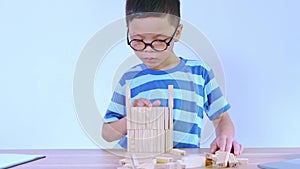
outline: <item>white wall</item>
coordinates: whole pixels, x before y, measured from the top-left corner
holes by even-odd
[[[55,0],[33,1],[0,0],[0,106],[0,148],[97,148],[93,141],[89,139],[79,121],[75,110],[73,94],[73,78],[79,56],[89,40],[104,27],[124,17],[124,0],[104,1],[89,0],[63,1]],[[299,14],[298,8],[300,2],[294,0],[236,1],[232,0],[222,1],[213,0],[209,1],[182,1],[182,17],[184,21],[192,24],[204,34],[214,46],[219,55],[224,70],[226,82],[226,95],[231,104],[232,108],[230,112],[236,128],[236,138],[247,147],[300,147],[298,97],[300,93],[300,75],[299,60],[300,33]],[[102,89],[95,86],[95,96],[100,112],[104,112],[111,96],[111,86],[106,86],[110,89]],[[107,81],[111,81],[116,69],[109,69],[107,75],[102,76],[98,74],[95,78],[95,84]],[[130,56],[130,51],[128,47],[121,47],[123,42],[116,45],[124,50],[120,55]],[[114,64],[109,62],[108,68],[100,67],[98,73],[103,69],[113,68]],[[109,34],[103,38],[110,38]]]

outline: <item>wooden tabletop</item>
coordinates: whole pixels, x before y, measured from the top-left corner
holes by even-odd
[[[40,149],[35,149],[33,150],[0,150],[1,154],[13,153],[26,154],[33,154],[46,155],[46,158],[25,164],[13,168],[20,169],[103,169],[115,169],[120,166],[119,160],[125,157],[121,157],[127,154],[125,150],[112,150],[90,149],[48,149],[44,150]],[[238,167],[243,168],[249,169],[258,168],[256,164],[268,162],[273,162],[292,159],[300,158],[300,148],[246,148],[240,158],[249,158],[249,164]],[[208,149],[183,149],[187,151],[187,154],[192,154],[208,152]]]

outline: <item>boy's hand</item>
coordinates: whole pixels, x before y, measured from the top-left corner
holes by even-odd
[[[211,153],[215,153],[218,150],[230,152],[234,153],[236,155],[240,155],[243,151],[243,146],[233,139],[233,137],[224,135],[218,137],[212,142],[210,146],[211,152]]]
[[[241,154],[243,150],[243,146],[236,141],[234,139],[234,127],[232,122],[227,112],[225,112],[223,113],[213,120],[213,123],[216,129],[216,138],[211,144],[211,153],[213,153],[218,150],[220,150],[234,153],[235,155],[239,155]]]
[[[159,100],[155,100],[152,104],[148,99],[142,98],[138,99],[137,99],[132,102],[132,106],[135,107],[156,107],[160,106],[161,102]]]

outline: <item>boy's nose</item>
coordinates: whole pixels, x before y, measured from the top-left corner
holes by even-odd
[[[145,49],[144,48],[144,52],[153,52],[155,50],[153,49],[152,49],[151,45],[147,45]]]

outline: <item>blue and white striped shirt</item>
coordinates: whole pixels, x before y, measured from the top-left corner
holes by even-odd
[[[197,60],[188,60],[180,57],[181,63],[175,67],[168,70],[154,70],[148,69],[143,63],[135,66],[125,73],[120,80],[114,92],[108,109],[104,118],[104,122],[112,122],[120,119],[126,116],[126,108],[125,104],[126,92],[126,85],[129,85],[131,89],[131,101],[140,98],[147,98],[152,102],[156,100],[160,100],[161,106],[168,107],[168,85],[174,85],[174,100],[173,119],[174,123],[173,140],[173,144],[175,148],[196,148],[200,147],[201,127],[202,125],[203,113],[206,113],[210,120],[212,120],[222,113],[228,110],[230,106],[221,91],[214,76],[212,69],[207,65],[201,61]],[[118,143],[121,147],[126,148],[127,146],[127,138],[125,135]]]

